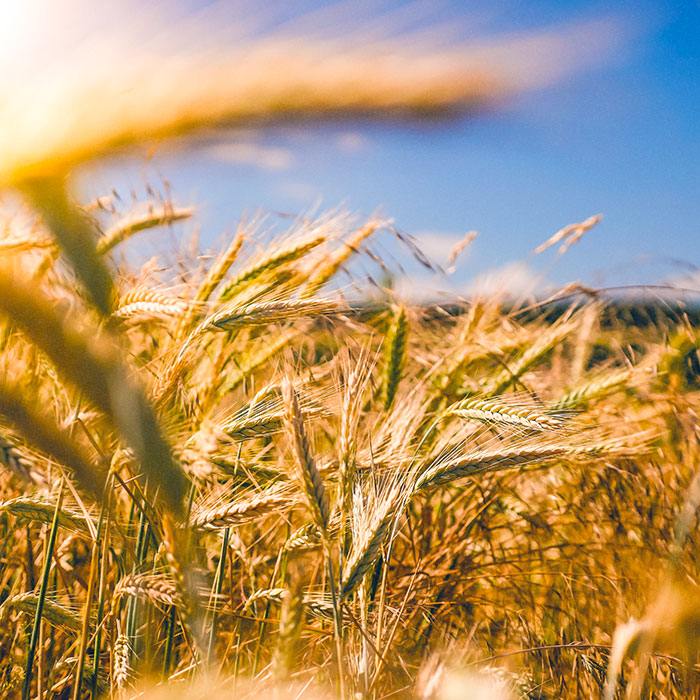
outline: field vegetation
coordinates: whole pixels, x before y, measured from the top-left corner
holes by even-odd
[[[2,290],[2,465],[2,685],[4,697],[81,697],[90,693],[128,697],[141,679],[182,684],[202,676],[240,684],[313,685],[346,697],[434,696],[444,676],[483,668],[514,697],[600,697],[608,673],[621,690],[633,681],[668,697],[688,697],[699,681],[695,667],[695,513],[697,337],[684,312],[658,308],[637,323],[595,295],[567,292],[555,302],[505,307],[499,300],[478,298],[446,308],[406,304],[386,289],[359,300],[332,280],[388,223],[337,215],[295,223],[284,237],[256,252],[253,231],[243,226],[220,254],[181,260],[176,272],[118,263],[119,242],[140,230],[188,217],[192,212],[161,203],[106,225],[83,269],[93,268],[84,285],[58,257],[59,247],[42,228],[4,238]],[[58,202],[84,228],[97,213]],[[643,622],[628,623],[611,653],[616,625],[632,618]],[[628,642],[642,655],[622,664]],[[103,199],[98,219],[115,218]]]

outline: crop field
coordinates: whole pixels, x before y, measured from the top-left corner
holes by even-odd
[[[148,261],[129,246],[178,226],[189,232],[197,211],[159,195],[131,207],[114,195],[82,202],[72,179],[86,161],[109,160],[116,152],[176,137],[178,144],[216,129],[322,118],[405,119],[464,114],[551,79],[535,73],[574,37],[544,34],[469,51],[407,42],[344,44],[256,40],[226,55],[205,51],[170,65],[144,51],[145,69],[125,59],[104,75],[82,56],[0,101],[0,186],[18,206],[0,224],[0,697],[14,700],[291,698],[456,700],[700,698],[700,606],[697,508],[700,504],[700,346],[698,309],[664,295],[652,303],[624,303],[574,283],[544,298],[519,301],[486,294],[422,304],[401,292],[395,262],[373,245],[380,235],[427,267],[432,263],[389,219],[340,212],[290,218],[272,234],[264,220],[245,221],[215,249],[201,248],[194,233]],[[598,222],[596,217],[563,228],[534,251],[569,248]],[[503,71],[473,70],[488,58]]]
[[[4,271],[0,284],[2,374],[0,684],[4,698],[150,697],[164,683],[169,692],[252,694],[269,687],[286,696],[384,697],[507,697],[688,697],[697,692],[696,639],[698,625],[696,515],[698,337],[683,309],[653,307],[634,316],[594,296],[566,291],[556,302],[507,307],[482,297],[446,309],[403,303],[388,292],[351,303],[332,280],[386,223],[334,216],[296,223],[276,242],[257,251],[245,226],[218,255],[182,257],[177,271],[118,263],[118,244],[138,231],[188,217],[192,212],[164,204],[115,220],[104,201],[80,210],[51,189],[36,197],[48,222],[54,216],[81,231],[97,216],[112,222],[73,269],[57,256],[70,242],[39,225],[2,240]]]

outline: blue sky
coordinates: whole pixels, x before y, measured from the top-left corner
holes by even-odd
[[[398,227],[412,234],[439,260],[471,228],[480,233],[451,279],[420,281],[461,291],[487,270],[506,268],[499,280],[507,285],[509,277],[541,275],[554,284],[577,280],[598,286],[650,283],[685,276],[700,259],[700,3],[691,1],[577,2],[541,0],[525,2],[497,2],[491,5],[444,4],[445,16],[465,19],[465,39],[469,39],[470,18],[480,17],[479,32],[490,34],[537,29],[600,18],[615,22],[617,37],[611,50],[596,65],[572,74],[551,87],[513,98],[499,108],[472,117],[427,125],[351,123],[309,127],[278,127],[231,137],[234,147],[198,149],[184,154],[156,153],[152,161],[126,160],[109,168],[90,169],[90,188],[96,191],[114,184],[122,192],[165,177],[171,183],[175,201],[198,205],[203,244],[210,244],[225,231],[232,231],[242,213],[266,212],[303,213],[320,202],[321,211],[341,206],[367,215],[377,209],[394,218]],[[604,220],[550,267],[552,257],[528,261],[527,268],[512,266],[562,226],[604,213]],[[264,168],[246,162],[248,158],[264,163]],[[700,275],[689,285],[700,288]]]

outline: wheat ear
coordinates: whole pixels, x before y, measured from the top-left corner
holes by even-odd
[[[292,452],[296,473],[313,519],[321,532],[326,533],[328,527],[330,507],[326,491],[315,461],[312,455],[306,434],[302,415],[297,395],[289,379],[285,378],[281,385],[283,401],[285,406],[284,423],[288,439]]]
[[[60,629],[67,630],[75,634],[79,634],[82,626],[82,620],[80,616],[65,606],[55,601],[46,598],[43,602],[42,613],[42,618],[47,620],[56,627]],[[39,601],[39,596],[31,592],[16,595],[8,599],[3,603],[3,607],[13,608],[21,611],[29,615],[35,615]]]
[[[325,242],[327,238],[325,234],[320,234],[300,241],[294,241],[275,250],[263,258],[251,264],[245,268],[234,278],[225,285],[220,294],[219,299],[222,302],[228,301],[245,287],[264,275],[277,271],[284,266],[299,259],[318,246]]]
[[[238,231],[226,250],[215,262],[208,271],[201,283],[194,298],[194,303],[190,310],[182,317],[175,334],[175,338],[184,338],[199,317],[199,306],[206,303],[223,280],[236,259],[243,243],[245,235],[243,228],[239,227]]]
[[[510,425],[538,431],[554,431],[561,430],[565,425],[564,421],[560,418],[547,412],[537,411],[530,407],[523,407],[511,406],[494,400],[466,399],[450,407],[446,415],[455,415],[465,418],[492,424]]]
[[[219,529],[231,526],[236,526],[251,522],[283,507],[288,507],[291,502],[289,494],[279,490],[272,490],[262,492],[244,500],[239,500],[195,511],[190,518],[190,525],[196,529]]]
[[[12,499],[0,504],[0,513],[4,512],[19,518],[28,519],[47,524],[51,524],[56,508],[56,504],[25,496]],[[58,524],[65,530],[90,533],[90,529],[84,516],[69,511],[61,507],[58,511]]]
[[[392,406],[401,377],[406,357],[408,326],[405,308],[399,307],[394,313],[390,329],[386,341],[383,393],[383,400],[385,411]]]
[[[151,206],[148,212],[141,214],[136,214],[128,216],[119,221],[107,231],[97,242],[96,249],[98,254],[105,255],[119,244],[138,232],[190,218],[193,214],[193,208],[175,208],[167,204],[155,206]]]
[[[113,312],[113,316],[125,320],[135,317],[155,318],[164,318],[181,317],[186,311],[188,307],[185,301],[170,296],[150,289],[137,289],[129,292],[120,299],[119,307]]]
[[[181,606],[179,595],[175,584],[172,579],[162,574],[129,574],[120,580],[113,592],[114,602],[126,595],[160,604]]]
[[[360,244],[377,230],[381,226],[381,221],[371,221],[361,228],[337,251],[310,277],[300,296],[304,299],[314,296],[337,272],[352,254],[356,252]]]
[[[573,458],[585,455],[592,456],[608,451],[613,452],[625,451],[615,442],[595,442],[578,446],[574,445],[526,446],[496,451],[475,452],[455,459],[437,460],[419,476],[414,487],[415,492],[432,486],[446,484],[458,479],[482,473],[493,472],[528,466],[539,463],[547,464],[557,459]]]
[[[339,304],[331,300],[286,300],[280,301],[253,303],[242,306],[229,304],[204,320],[201,326],[201,330],[216,331],[227,331],[234,330],[247,326],[266,325],[311,316],[315,317],[334,315],[345,311]]]
[[[631,376],[630,370],[622,370],[608,375],[603,375],[595,377],[582,384],[568,392],[555,401],[550,405],[548,410],[553,411],[569,410],[579,408],[594,399],[599,398],[619,389],[622,386],[627,384]]]
[[[514,362],[487,384],[484,390],[485,394],[491,396],[500,394],[513,382],[517,381],[521,376],[565,338],[572,331],[573,323],[561,323],[544,331],[535,342],[528,346]]]
[[[113,669],[112,678],[117,692],[122,693],[126,688],[129,680],[130,668],[130,656],[131,652],[128,635],[123,634],[119,634],[113,646]]]
[[[365,575],[376,562],[381,552],[381,549],[390,533],[399,508],[400,498],[397,490],[383,498],[381,503],[377,505],[370,521],[355,527],[361,529],[353,544],[353,549],[346,565],[340,593],[341,602],[346,600],[358,587]]]

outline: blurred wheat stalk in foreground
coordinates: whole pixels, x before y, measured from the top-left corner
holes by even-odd
[[[609,19],[522,35],[485,37],[466,44],[436,39],[449,28],[425,26],[420,32],[392,35],[391,15],[384,26],[375,20],[346,25],[339,31],[318,30],[302,17],[288,30],[284,22],[274,30],[245,29],[250,18],[222,14],[203,21],[175,19],[168,3],[145,9],[124,3],[112,26],[100,25],[95,36],[80,34],[89,31],[93,7],[73,3],[62,17],[56,8],[34,0],[36,42],[21,53],[8,56],[8,70],[0,81],[0,181],[47,175],[122,146],[217,125],[243,125],[264,121],[364,115],[394,119],[403,114],[418,116],[450,112],[461,113],[499,102],[512,95],[548,85],[573,70],[600,60],[614,40],[617,28]],[[63,41],[56,42],[53,24],[46,28],[51,12],[74,45],[68,49]]]

